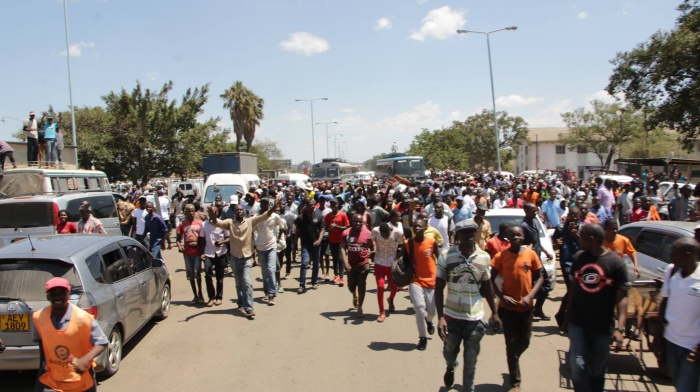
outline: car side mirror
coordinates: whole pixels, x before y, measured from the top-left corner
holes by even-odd
[[[163,259],[158,258],[154,258],[152,264],[152,266],[156,268],[160,268],[163,267]]]

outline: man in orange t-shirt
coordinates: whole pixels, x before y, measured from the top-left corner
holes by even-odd
[[[507,360],[511,385],[514,390],[519,390],[521,379],[519,364],[520,357],[529,346],[533,316],[533,299],[543,284],[542,265],[537,254],[532,250],[522,245],[524,240],[523,229],[519,226],[513,226],[508,229],[508,238],[511,245],[508,249],[497,254],[491,262],[492,272],[491,278],[496,296],[500,299],[499,304],[498,314],[502,322],[506,344]],[[496,279],[500,274],[502,278],[502,287],[496,286]]]
[[[418,350],[425,350],[427,346],[427,334],[433,335],[435,331],[433,320],[436,315],[436,306],[434,296],[437,269],[436,256],[440,254],[437,244],[432,238],[425,237],[425,231],[427,227],[427,223],[424,217],[420,216],[413,220],[413,227],[414,237],[406,241],[404,248],[406,252],[412,252],[414,275],[409,286],[409,294],[414,308],[419,337]],[[412,240],[412,247],[408,244]]]
[[[604,242],[604,247],[611,250],[624,259],[623,256],[626,255],[632,260],[634,267],[635,279],[638,279],[640,276],[639,264],[635,249],[630,240],[626,237],[618,234],[619,225],[616,219],[612,218],[608,218],[604,223],[604,229],[605,233]],[[634,279],[629,278],[632,282]]]

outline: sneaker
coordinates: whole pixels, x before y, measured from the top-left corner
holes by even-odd
[[[315,285],[312,285],[311,289],[316,290],[318,289],[318,284],[313,284]]]
[[[190,304],[198,304],[199,300],[199,298],[195,296],[190,302]]]
[[[533,314],[533,316],[538,318],[544,321],[548,321],[551,320],[551,317],[547,315],[542,311],[535,311]]]
[[[364,316],[363,310],[361,307],[357,309],[357,317],[359,318],[363,318]]]
[[[339,278],[338,283],[339,287],[343,287],[344,285],[344,280],[341,276],[341,278]]]
[[[376,321],[382,323],[380,322],[384,322],[386,317],[384,312],[381,312],[379,316]]]
[[[389,307],[388,308],[389,312],[394,312],[395,310],[395,308],[394,303],[392,298],[390,298],[388,299],[388,303]]]
[[[210,299],[208,303],[205,305],[208,307],[212,307],[214,305],[215,301],[214,299]]]
[[[202,295],[200,294],[199,298],[198,299],[198,303],[202,304],[206,302],[205,301]]]
[[[303,287],[299,287],[297,291],[297,294],[304,294],[306,291],[307,290]]]
[[[326,282],[330,282],[331,280],[327,274],[325,277],[324,275],[324,281]]]
[[[427,337],[420,337],[417,345],[417,349],[421,351],[422,351],[426,350],[427,346]]]
[[[267,304],[269,306],[274,306],[275,304],[275,297],[269,297],[269,301],[268,299]]]
[[[448,367],[444,375],[444,386],[448,388],[452,386],[454,382],[454,368],[450,368]]]
[[[277,293],[284,293],[284,288],[280,285],[278,285],[277,289]]]
[[[255,316],[255,312],[251,309],[251,310],[245,312],[246,316],[249,320],[254,320]]]
[[[429,334],[429,335],[433,335],[435,332],[435,327],[433,322],[430,322],[426,321],[427,326],[427,330]]]
[[[332,282],[335,284],[337,284],[339,282],[339,278],[336,274],[333,278]]]
[[[215,306],[220,306],[222,304],[222,300],[220,299],[216,299],[214,303]]]

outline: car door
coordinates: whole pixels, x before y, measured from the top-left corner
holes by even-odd
[[[120,241],[120,245],[134,274],[133,275],[138,282],[140,289],[140,326],[147,322],[156,311],[160,303],[159,296],[159,292],[157,279],[152,267],[152,256],[141,246],[133,241]]]
[[[645,229],[640,232],[636,238],[636,243],[632,243],[637,251],[641,276],[641,279],[648,279],[663,278],[664,272],[668,262],[668,256],[669,252],[666,252],[665,247],[666,233],[661,231],[650,229]]]
[[[126,339],[130,336],[139,328],[141,316],[140,311],[141,293],[140,284],[134,276],[129,264],[118,243],[114,243],[105,247],[99,252],[112,282],[112,286],[116,303],[116,307],[119,319],[125,327],[124,339]]]
[[[104,194],[102,195],[94,195],[89,198],[93,216],[101,221],[107,234],[112,235],[121,235],[121,232],[118,213],[116,203],[114,197],[109,194]]]

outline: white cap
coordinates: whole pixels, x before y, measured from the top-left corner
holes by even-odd
[[[237,195],[231,195],[229,200],[230,202],[230,204],[234,205],[239,204],[239,199]]]

